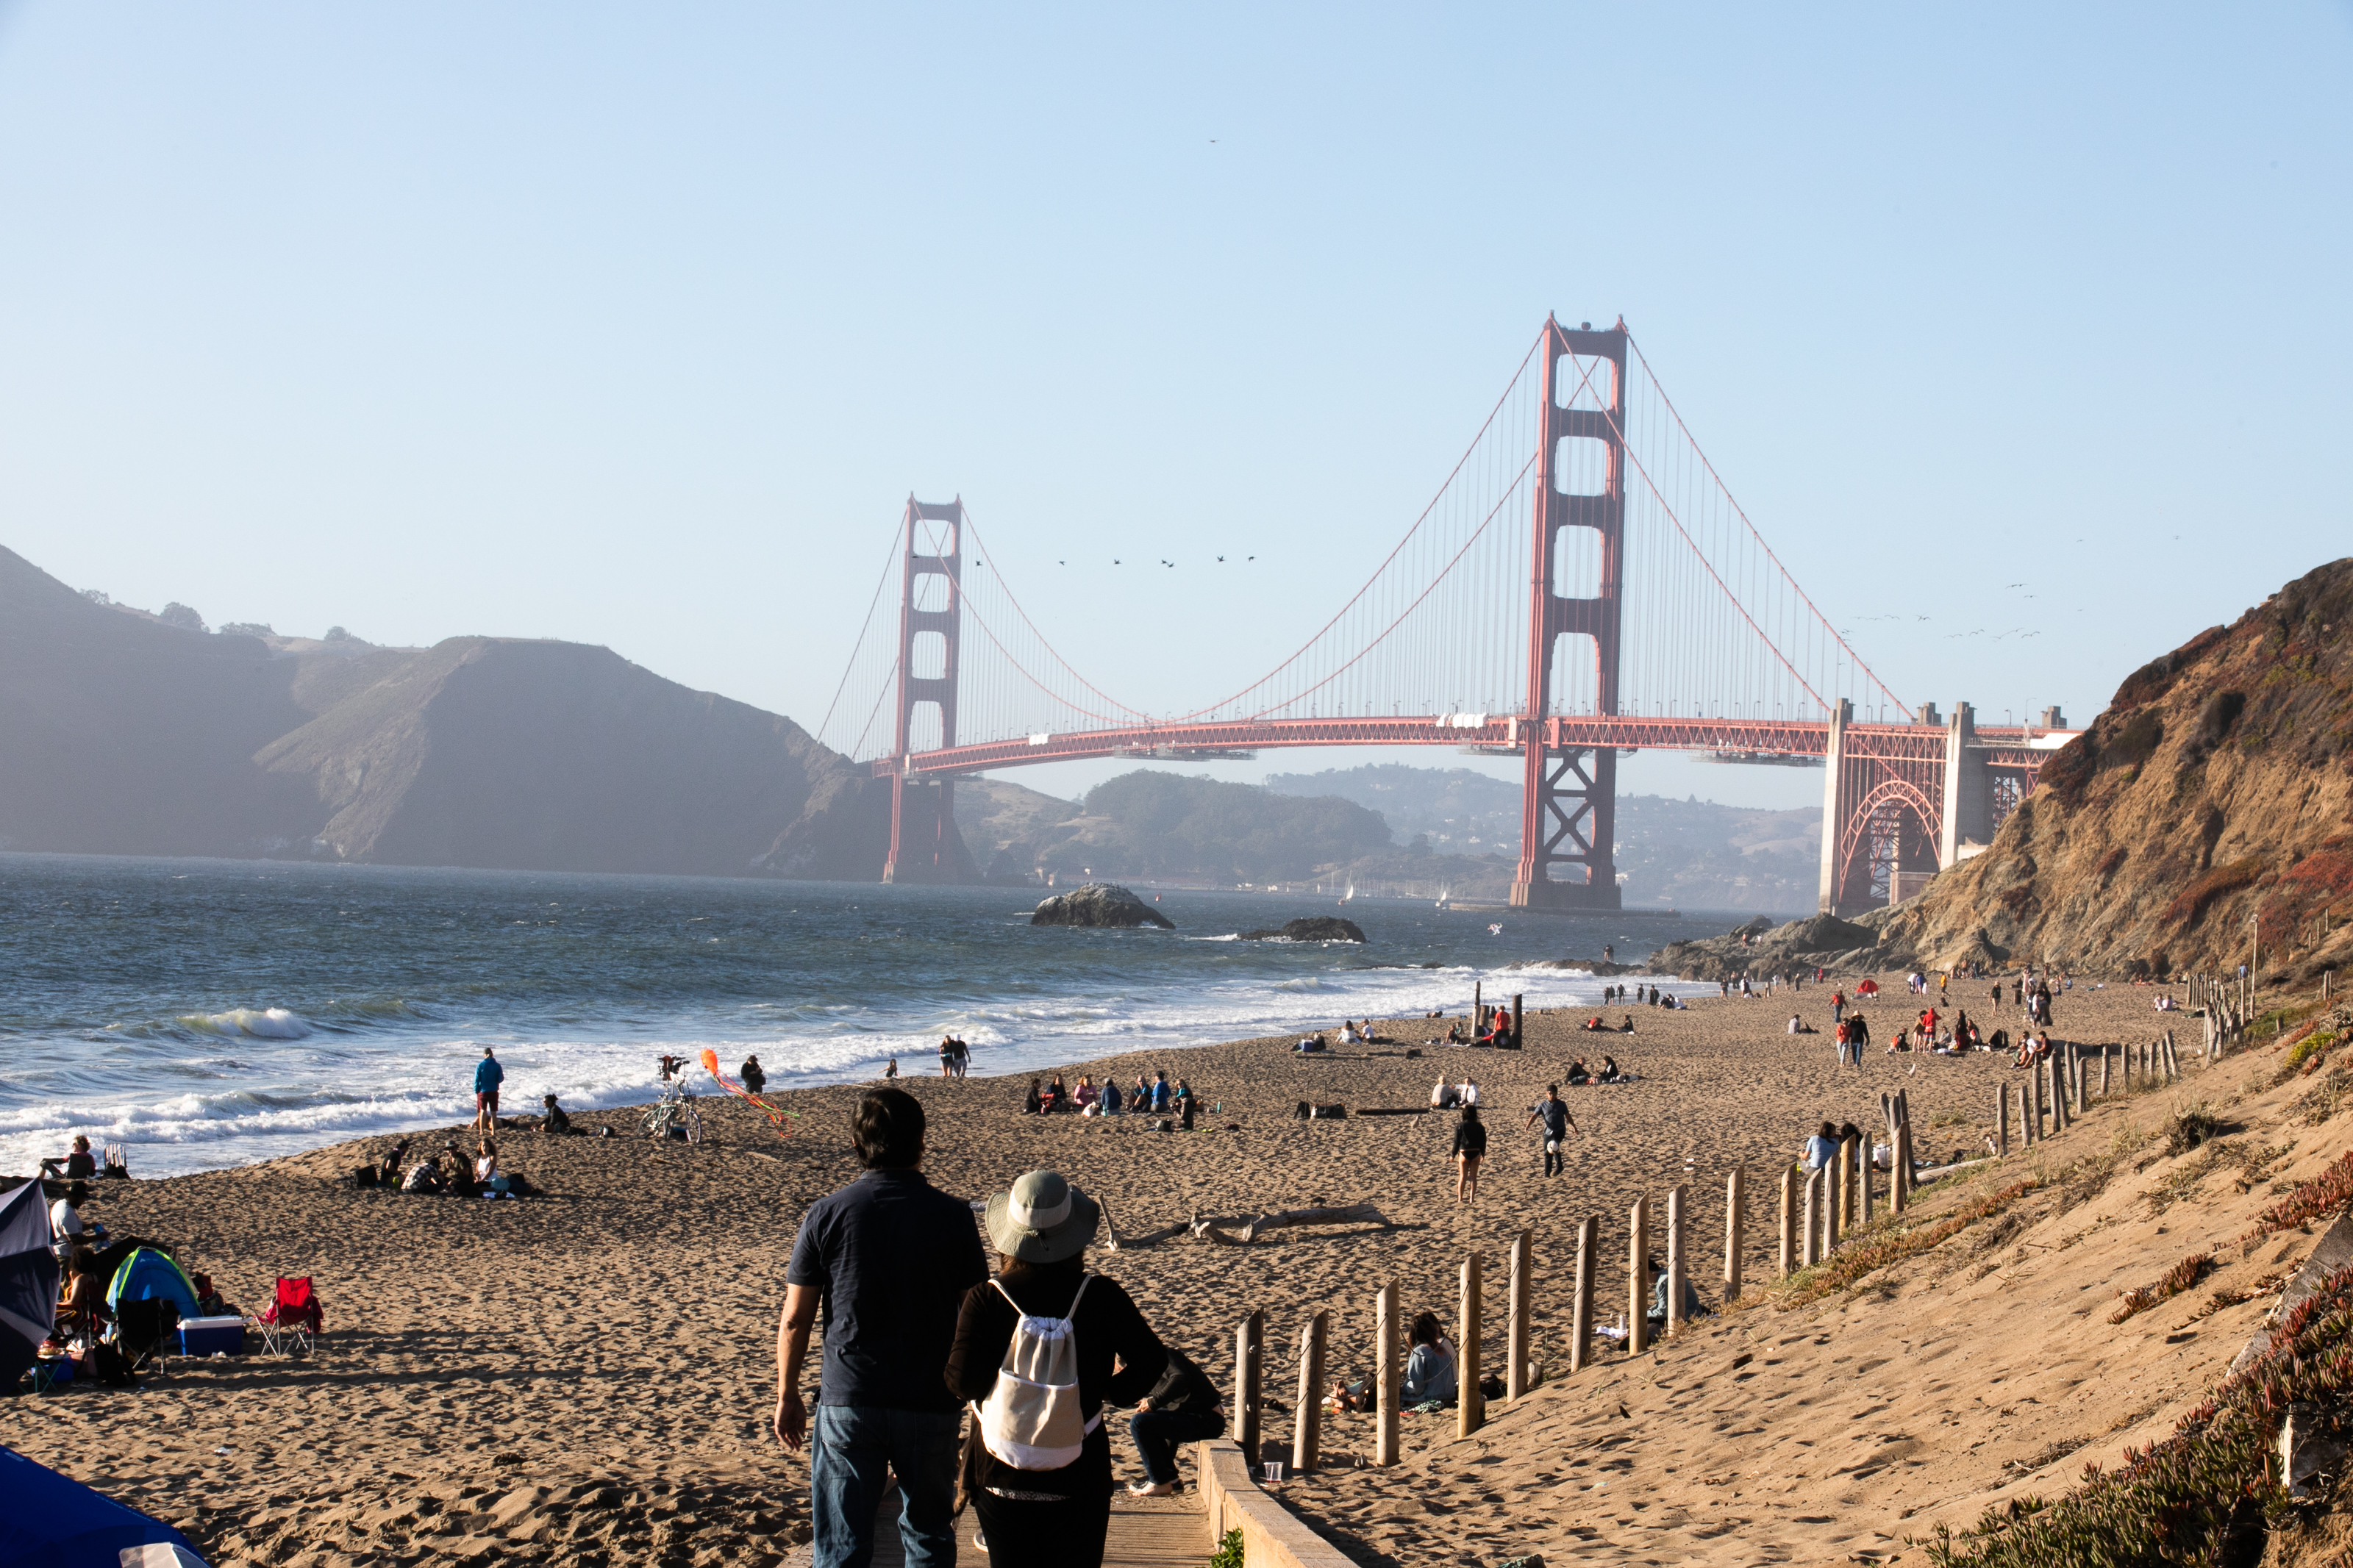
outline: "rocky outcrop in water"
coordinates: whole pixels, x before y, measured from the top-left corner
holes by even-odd
[[[1030,923],[1037,925],[1116,929],[1133,929],[1146,926],[1173,930],[1175,924],[1125,887],[1113,884],[1091,883],[1068,892],[1051,896],[1037,904]]]
[[[1292,920],[1280,928],[1262,929],[1241,933],[1241,940],[1285,940],[1301,942],[1350,942],[1362,944],[1366,941],[1363,931],[1351,921],[1335,917],[1307,917]]]
[[[1672,943],[1651,953],[1649,965],[1651,973],[1702,981],[1735,980],[1744,974],[1766,975],[1821,967],[1841,969],[1875,966],[1886,961],[1878,953],[1885,911],[1877,911],[1855,922],[1823,914],[1775,926],[1760,916],[1722,936]]]

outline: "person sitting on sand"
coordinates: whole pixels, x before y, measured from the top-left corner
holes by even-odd
[[[543,1114],[540,1131],[543,1136],[559,1136],[568,1134],[575,1131],[571,1119],[558,1103],[558,1098],[554,1092],[543,1096]]]
[[[1098,1114],[1106,1118],[1121,1116],[1123,1109],[1123,1096],[1114,1075],[1107,1075],[1100,1092],[1097,1104]]]
[[[1340,1043],[1346,1045],[1356,1045],[1361,1043],[1353,1021],[1344,1020],[1340,1032]]]
[[[478,1187],[502,1195],[508,1192],[511,1184],[509,1178],[500,1172],[495,1143],[488,1136],[480,1139],[478,1156],[474,1167],[474,1175]]]
[[[1597,1015],[1590,1017],[1580,1026],[1585,1032],[1603,1032],[1606,1028],[1600,1016]]]
[[[377,1164],[377,1185],[385,1188],[393,1188],[398,1185],[401,1171],[412,1142],[409,1138],[400,1138]]]
[[[1443,1405],[1454,1405],[1457,1394],[1457,1358],[1453,1345],[1443,1336],[1436,1316],[1427,1310],[1417,1315],[1410,1327],[1410,1348],[1400,1392],[1401,1403],[1408,1405],[1435,1403]]]
[[[1450,1156],[1458,1169],[1458,1201],[1466,1205],[1475,1204],[1479,1169],[1486,1151],[1486,1129],[1480,1120],[1476,1104],[1466,1102],[1462,1106]]]
[[[1176,1081],[1172,1098],[1172,1104],[1179,1119],[1179,1127],[1187,1131],[1193,1130],[1198,1098],[1181,1076]]]
[[[1430,1098],[1430,1104],[1432,1109],[1439,1110],[1452,1109],[1456,1103],[1457,1092],[1451,1083],[1442,1076],[1434,1086]]]
[[[1044,1097],[1044,1112],[1049,1115],[1065,1111],[1070,1108],[1069,1091],[1060,1072],[1050,1077]]]
[[[1625,1077],[1613,1057],[1604,1054],[1601,1069],[1595,1077],[1598,1083],[1615,1083],[1622,1080]]]
[[[1629,1033],[1635,1032],[1635,1026],[1630,1013],[1623,1016],[1617,1032],[1623,1033]]]
[[[1073,1093],[1073,1102],[1081,1115],[1092,1114],[1094,1107],[1099,1098],[1099,1093],[1090,1075],[1082,1074]]]
[[[898,1065],[894,1057],[887,1059],[885,1068],[882,1075],[886,1082],[894,1082],[900,1075]]]
[[[1457,1018],[1452,1021],[1446,1037],[1446,1043],[1452,1046],[1459,1046],[1466,1044],[1469,1037],[1462,1019]]]
[[[94,1179],[97,1174],[97,1163],[90,1151],[90,1143],[87,1135],[76,1135],[72,1141],[69,1153],[61,1160],[54,1158],[42,1160],[39,1163],[42,1175],[54,1179],[73,1180]]]
[[[1583,1086],[1588,1083],[1592,1075],[1584,1058],[1580,1057],[1573,1059],[1567,1071],[1566,1081],[1574,1086]]]
[[[1023,1107],[1023,1115],[1043,1115],[1045,1108],[1039,1079],[1033,1078],[1030,1082]]]
[[[1804,1169],[1809,1174],[1824,1170],[1838,1152],[1840,1142],[1838,1128],[1834,1123],[1825,1121],[1820,1124],[1819,1131],[1805,1142],[1803,1155]]]

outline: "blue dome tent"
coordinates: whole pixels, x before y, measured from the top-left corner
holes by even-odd
[[[0,1446],[0,1568],[206,1568],[178,1531]]]
[[[153,1248],[142,1247],[132,1252],[117,1268],[105,1297],[110,1310],[118,1312],[124,1300],[167,1300],[174,1302],[182,1318],[199,1316],[193,1283],[172,1258]]]
[[[35,1360],[37,1347],[52,1330],[59,1286],[59,1272],[54,1254],[42,1182],[36,1179],[26,1182],[0,1201],[0,1391],[13,1387]]]

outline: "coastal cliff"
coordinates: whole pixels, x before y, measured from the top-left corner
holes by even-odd
[[[2345,922],[2353,891],[2353,557],[2331,563],[2290,584],[2228,626],[2213,627],[2131,674],[2091,727],[2044,766],[2036,790],[2004,823],[1989,850],[1940,874],[1924,893],[1883,916],[1882,952],[1937,965],[1970,960],[2048,962],[2105,973],[2152,974],[2235,967],[2258,941],[2263,978],[2295,984],[2353,960],[2353,929]]]

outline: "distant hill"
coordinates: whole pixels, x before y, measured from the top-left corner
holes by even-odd
[[[1255,786],[1140,769],[1094,787],[1081,806],[999,781],[968,781],[957,785],[957,816],[978,858],[997,877],[1045,870],[1067,878],[1090,874],[1251,883],[1308,879],[1323,868],[1387,847],[1391,835],[1379,815],[1338,798],[1294,799]]]
[[[1650,795],[1621,795],[1618,802],[1616,857],[1629,904],[1796,913],[1813,909],[1818,895],[1820,812],[1816,808],[1773,811]],[[1271,775],[1266,787],[1289,795],[1338,795],[1380,812],[1408,848],[1425,837],[1431,854],[1471,858],[1465,866],[1437,874],[1455,878],[1455,896],[1483,900],[1504,897],[1520,848],[1520,786],[1467,768],[1430,769],[1396,763],[1316,773]],[[1356,868],[1370,879],[1402,879],[1409,867],[1394,858]],[[1506,863],[1501,873],[1478,868],[1492,858]]]
[[[422,650],[205,632],[96,603],[0,549],[0,848],[26,850],[312,858],[392,864],[875,879],[888,842],[888,789],[787,719],[666,680],[598,647],[531,640],[461,637]]]

